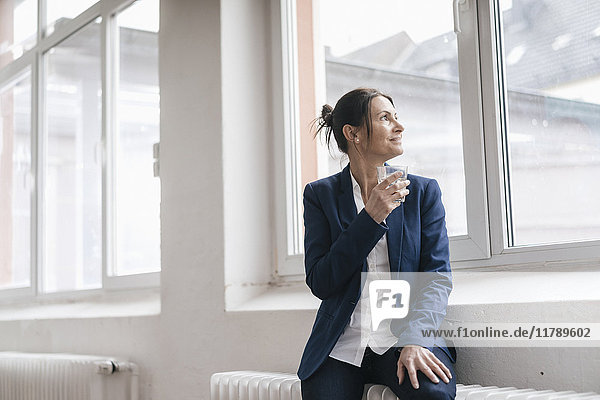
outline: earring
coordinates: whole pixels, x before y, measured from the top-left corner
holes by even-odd
[[[359,141],[358,137],[357,139],[356,137],[355,142],[358,143]]]

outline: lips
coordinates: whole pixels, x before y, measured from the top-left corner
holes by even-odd
[[[399,137],[395,137],[391,139],[390,140],[394,142],[401,142],[402,138],[401,136],[397,136]]]

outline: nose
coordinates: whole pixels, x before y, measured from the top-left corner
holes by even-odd
[[[394,130],[401,132],[401,133],[405,130],[403,125],[400,122],[396,121],[396,129]]]

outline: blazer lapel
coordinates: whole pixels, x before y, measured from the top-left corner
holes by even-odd
[[[400,272],[400,264],[404,225],[404,211],[405,205],[403,204],[394,209],[388,216],[386,219],[386,223],[389,229],[387,233],[388,253],[389,257],[390,269],[391,272]]]
[[[340,222],[342,230],[345,230],[357,216],[356,204],[354,200],[354,196],[351,177],[350,174],[349,163],[341,172],[339,195],[338,196],[338,210]],[[362,268],[363,273],[367,271],[367,263],[364,261]]]
[[[356,206],[354,199],[352,184],[350,176],[349,164],[341,171],[340,188],[338,198],[338,207],[339,217],[342,229],[346,229],[357,216]]]

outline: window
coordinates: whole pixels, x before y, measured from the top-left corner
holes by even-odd
[[[4,86],[0,86],[0,232],[0,264],[0,288],[13,288],[30,286],[30,268],[31,262],[30,249],[32,242],[31,237],[32,189],[31,168],[32,164],[31,151],[31,72],[29,68],[10,82],[5,82]]]
[[[600,67],[590,54],[600,54],[600,41],[593,31],[600,25],[600,5],[577,2],[566,4],[550,1],[533,4],[516,0],[512,2],[502,1],[503,54],[509,54],[505,59],[507,122],[507,135],[511,222],[510,245],[519,246],[600,239],[600,188],[597,182],[600,175]],[[510,57],[518,49],[518,56]],[[552,20],[552,31],[547,31]]]
[[[312,140],[310,125],[324,103],[333,105],[342,94],[358,86],[372,86],[392,95],[404,126],[405,153],[401,158],[413,173],[436,178],[442,187],[453,265],[462,266],[518,264],[533,262],[597,259],[600,249],[600,190],[595,182],[600,161],[598,97],[591,88],[599,86],[600,70],[590,54],[598,46],[600,6],[589,2],[576,2],[508,0],[437,2],[433,5],[381,0],[373,2],[325,0],[303,1],[281,0],[281,14],[284,121],[285,136],[276,149],[286,154],[279,167],[286,171],[279,199],[287,204],[286,214],[277,212],[278,230],[284,234],[278,245],[277,273],[281,276],[302,274],[302,189],[306,183],[341,170],[347,160],[337,151]]]
[[[48,51],[43,55],[45,112],[44,124],[45,128],[46,156],[44,167],[44,206],[43,210],[44,242],[43,266],[41,283],[43,292],[50,292],[97,288],[102,285],[102,161],[100,155],[102,128],[102,117],[100,55],[100,31],[99,20],[90,23]]]
[[[22,56],[25,51],[29,50],[36,44],[37,34],[37,0],[0,0],[0,16],[2,24],[0,26],[0,69],[12,61]]]
[[[46,10],[47,10],[45,19],[46,23],[45,28],[45,36],[52,34],[55,30],[59,29],[98,1],[99,0],[84,0],[74,1],[52,0],[46,0]]]
[[[114,181],[114,230],[113,235],[116,247],[112,275],[120,276],[160,270],[160,181],[153,175],[153,144],[159,142],[159,114],[158,55],[158,0],[146,0],[137,2],[116,15],[116,29],[118,50],[113,53],[118,61],[115,65],[116,99],[114,109],[115,132],[112,164]]]
[[[41,295],[58,292],[150,286],[158,284],[160,265],[160,183],[157,173],[157,149],[159,138],[158,35],[159,8],[158,0],[116,1],[42,1],[39,12],[36,2],[0,0],[0,36],[13,50],[0,52],[0,107],[2,118],[0,157],[1,210],[0,296]],[[42,27],[37,27],[37,20],[46,21]],[[12,26],[14,32],[10,33],[4,26]]]
[[[332,105],[346,92],[360,86],[375,87],[392,96],[404,128],[405,153],[401,158],[403,164],[410,165],[409,173],[436,177],[441,185],[448,214],[447,225],[450,236],[467,235],[467,224],[461,118],[456,36],[452,30],[452,10],[445,0],[440,0],[433,3],[382,2],[378,3],[331,1],[319,1],[319,35],[315,37],[315,47],[324,63],[325,75],[319,98]],[[340,170],[339,152],[337,158],[330,157],[326,167],[319,169],[319,178],[330,175]],[[435,109],[435,119],[428,115]],[[309,176],[303,183],[316,179]],[[376,25],[363,22],[377,21]],[[422,23],[425,17],[431,23]]]

